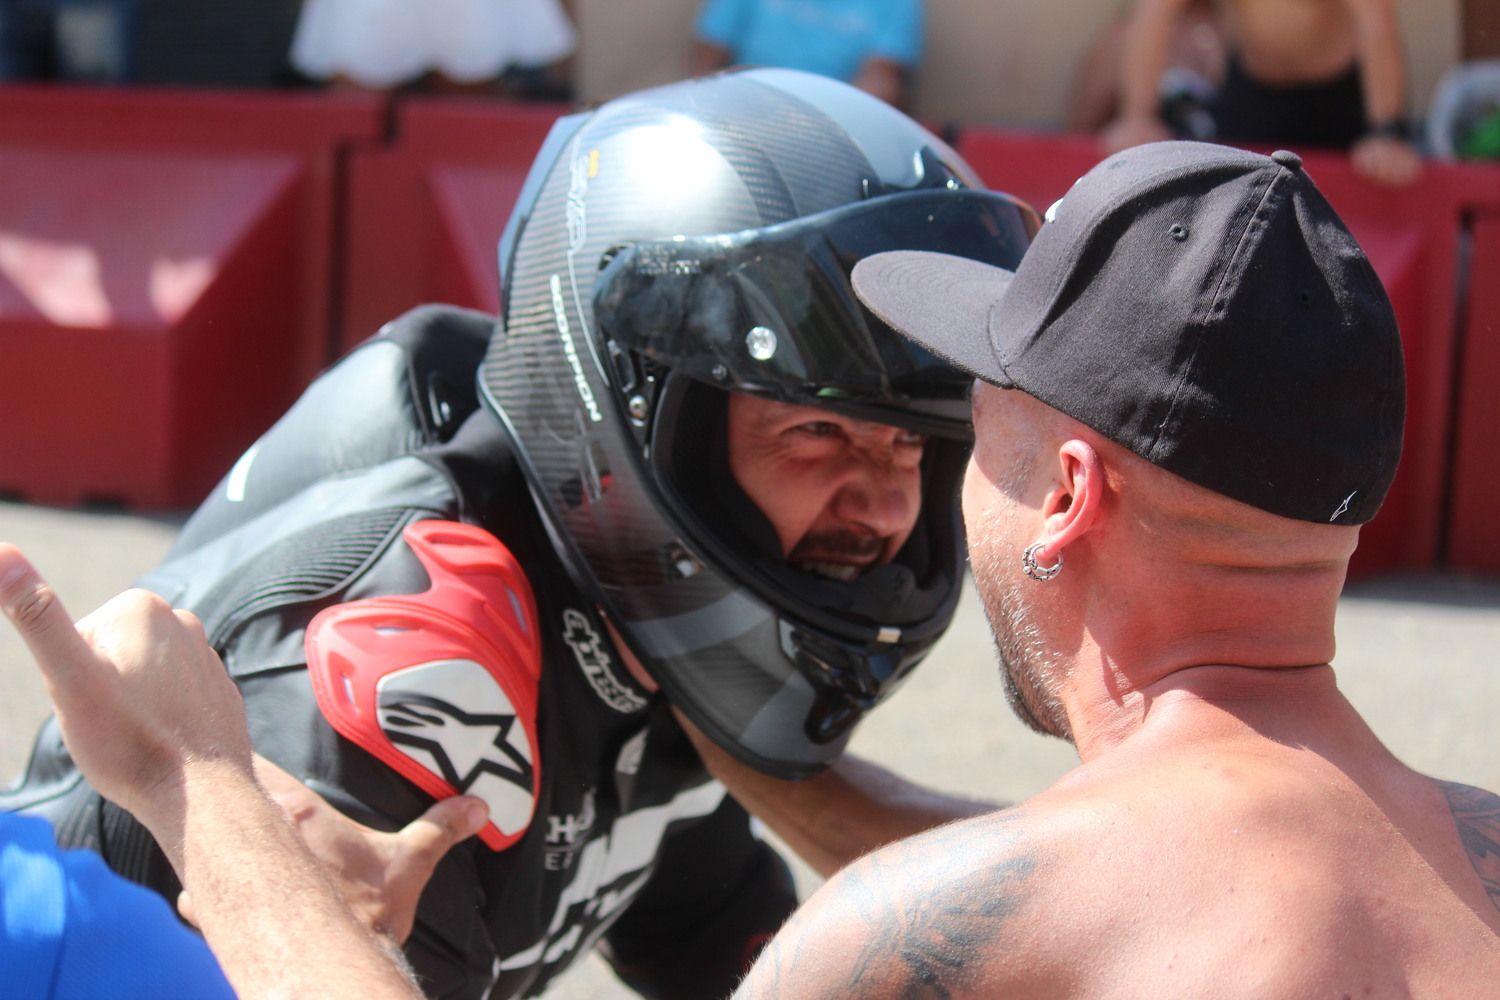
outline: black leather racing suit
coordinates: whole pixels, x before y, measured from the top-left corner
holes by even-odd
[[[590,603],[570,579],[548,538],[496,418],[476,402],[474,376],[494,320],[481,314],[429,306],[395,321],[323,376],[247,454],[191,519],[162,565],[140,581],[175,604],[195,611],[244,694],[255,748],[361,822],[391,831],[417,817],[432,800],[396,773],[333,731],[320,712],[308,679],[302,634],[311,618],[324,608],[373,596],[422,592],[429,581],[400,532],[417,519],[447,519],[479,525],[501,540],[523,566],[536,597],[543,656],[536,724],[542,784],[534,818],[520,842],[498,853],[472,838],[444,858],[422,897],[407,952],[429,995],[440,997],[520,996],[538,994],[558,972],[601,940],[618,973],[647,997],[727,995],[752,953],[796,905],[785,864],[750,831],[747,816],[706,773],[665,706],[633,682]],[[172,897],[178,888],[172,871],[144,829],[82,782],[50,720],[40,734],[22,786],[0,797],[0,806],[51,818],[64,846],[98,849],[114,869]]]

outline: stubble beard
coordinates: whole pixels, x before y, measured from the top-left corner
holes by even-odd
[[[1056,656],[1047,646],[1018,588],[1011,582],[994,588],[993,602],[988,595],[984,598],[987,617],[990,621],[1007,701],[1018,718],[1036,732],[1072,742],[1072,731],[1059,693],[1062,679]]]
[[[971,566],[993,635],[1007,701],[1015,715],[1028,727],[1041,734],[1072,741],[1072,732],[1060,695],[1061,686],[1065,678],[1059,655],[1050,648],[1036,622],[1022,589],[1032,582],[1017,580],[1012,574],[1021,561],[1018,553],[1012,560],[1005,560],[999,546],[973,547],[971,542]]]

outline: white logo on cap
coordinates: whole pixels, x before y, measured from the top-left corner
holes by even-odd
[[[1356,490],[1347,496],[1329,519],[1330,523],[1335,521],[1349,510],[1351,502],[1358,491]]]
[[[1066,198],[1066,194],[1050,205],[1044,214],[1044,222],[1054,222],[1057,216],[1058,210]],[[1081,182],[1085,178],[1079,177],[1070,185],[1069,192]]]

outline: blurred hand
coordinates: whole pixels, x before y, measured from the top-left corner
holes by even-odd
[[[478,832],[488,820],[487,805],[480,799],[463,795],[439,801],[397,833],[382,833],[349,819],[297,779],[261,756],[255,757],[256,774],[263,787],[280,806],[359,920],[368,928],[402,943],[411,933],[418,900],[438,863],[450,848]],[[195,921],[191,895],[183,893],[177,904],[185,919]]]
[[[905,108],[907,95],[906,74],[900,63],[873,56],[863,63],[850,83],[859,89],[876,97],[897,108]]]
[[[0,544],[0,606],[18,629],[43,673],[65,742],[82,773],[101,794],[137,816],[155,834],[181,823],[191,764],[210,762],[251,770],[251,751],[242,699],[193,615],[175,611],[158,596],[140,590],[126,591],[74,626],[56,595],[14,545]]]
[[[1102,150],[1105,155],[1111,155],[1124,149],[1151,142],[1167,140],[1174,138],[1173,134],[1162,121],[1153,117],[1124,117],[1116,119],[1100,132],[1099,139]]]
[[[1383,135],[1372,135],[1359,140],[1350,150],[1351,160],[1357,172],[1376,183],[1392,187],[1403,187],[1414,183],[1421,175],[1423,166],[1421,157],[1413,147],[1402,139]]]

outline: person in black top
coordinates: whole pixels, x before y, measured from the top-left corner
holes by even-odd
[[[859,796],[880,819],[861,828],[874,842],[973,805],[932,801],[919,814],[875,801],[886,780],[839,758],[855,724],[914,668],[951,620],[963,571],[956,491],[969,446],[966,377],[900,338],[858,304],[847,282],[855,261],[885,249],[937,249],[1013,268],[1038,224],[1030,207],[984,189],[952,150],[899,112],[841,83],[792,71],[754,70],[650,90],[559,121],[539,154],[500,244],[502,317],[429,306],[399,318],[324,375],[236,465],[143,585],[197,615],[245,697],[255,749],[363,827],[391,831],[421,815],[435,797],[461,792],[486,799],[491,823],[439,863],[417,906],[406,954],[432,997],[533,996],[575,958],[600,943],[619,974],[645,997],[724,995],[796,902],[784,861],[750,831],[746,811],[708,774],[750,773],[805,797]],[[80,781],[52,725],[42,731],[24,783],[0,804],[51,817],[64,844],[97,847],[115,869],[170,895],[177,883],[148,834]],[[874,844],[857,839],[825,847],[816,860],[827,868]],[[352,879],[339,847],[327,859]]]
[[[1420,176],[1423,162],[1406,135],[1406,72],[1394,0],[1215,0],[1229,49],[1223,79],[1209,106],[1214,132],[1198,136],[1225,142],[1259,144],[1286,143],[1347,149],[1354,169],[1374,182],[1395,187],[1410,185]],[[1166,65],[1170,38],[1191,7],[1193,0],[1137,0],[1128,16],[1120,65],[1120,106],[1117,119],[1100,133],[1106,153],[1173,136],[1162,118],[1157,84]]]

